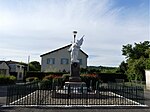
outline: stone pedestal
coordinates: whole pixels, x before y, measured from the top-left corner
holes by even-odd
[[[80,72],[80,64],[77,62],[73,62],[71,65],[71,77],[69,79],[70,82],[81,82],[80,74],[79,70]]]
[[[65,82],[64,89],[66,92],[71,93],[87,93],[87,89],[86,84],[85,82],[81,82],[80,73],[80,64],[78,62],[74,62],[72,63],[71,64],[71,77],[69,78],[69,82]]]
[[[145,73],[146,77],[145,75],[146,79],[146,89],[150,90],[150,70],[145,70]]]

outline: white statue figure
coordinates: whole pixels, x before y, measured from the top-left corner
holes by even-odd
[[[77,40],[77,42],[72,43],[71,47],[67,50],[71,52],[71,62],[79,62],[78,57],[78,53],[80,49],[80,45],[81,46],[83,42],[83,38],[84,36],[79,40]]]

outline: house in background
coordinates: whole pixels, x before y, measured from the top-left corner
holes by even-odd
[[[9,69],[10,69],[8,65],[5,61],[0,61],[0,74],[5,75],[7,75],[8,77],[9,73]]]
[[[24,77],[25,73],[27,69],[27,64],[20,63],[20,62],[13,61],[9,60],[11,61],[6,61],[6,62],[10,69],[9,71],[10,75],[14,75],[16,77],[18,81],[22,81]]]
[[[70,58],[71,60],[70,52],[67,50],[70,48],[71,44],[68,45],[60,48],[47,53],[43,54],[39,57],[41,57],[41,71],[44,72],[62,72],[67,71],[65,72],[70,72]],[[88,55],[80,49],[78,56],[80,58],[78,59],[80,64],[80,68],[86,68],[87,66],[87,61]]]

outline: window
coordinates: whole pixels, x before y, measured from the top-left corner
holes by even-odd
[[[61,60],[61,64],[68,64],[68,59],[66,58],[62,58]]]
[[[22,77],[22,73],[20,71],[19,75],[19,79],[23,78]]]
[[[82,59],[77,59],[79,60],[79,64],[82,65]]]
[[[55,58],[48,58],[47,60],[47,64],[55,64]]]

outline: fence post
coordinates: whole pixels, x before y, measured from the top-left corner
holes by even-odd
[[[10,92],[11,94],[10,88],[10,84],[7,88],[7,96],[6,101],[6,105],[9,105],[10,101]]]
[[[39,105],[39,100],[40,102],[39,97],[40,99],[39,92],[40,86],[40,82],[37,82],[37,88],[38,86],[37,90],[38,88],[37,94],[38,98],[37,96],[37,105]]]
[[[67,101],[67,105],[69,105],[70,92],[71,90],[70,91],[71,87],[70,89],[70,83],[68,86],[68,90]]]

